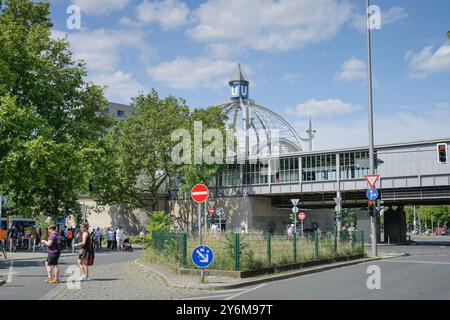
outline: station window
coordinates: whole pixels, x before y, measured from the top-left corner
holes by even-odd
[[[122,118],[126,115],[125,114],[123,110],[117,110],[117,117]]]
[[[324,154],[318,155],[306,156],[302,158],[302,181],[317,181],[336,180],[336,154]]]
[[[341,179],[361,179],[369,173],[369,154],[366,150],[361,152],[357,152],[341,153],[340,156],[340,165]]]
[[[278,160],[272,160],[271,165],[271,182],[273,183],[294,182],[299,181],[299,159],[296,157],[288,157],[286,158],[282,158]]]

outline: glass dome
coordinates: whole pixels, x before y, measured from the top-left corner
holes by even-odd
[[[285,154],[295,152],[302,151],[301,142],[303,140],[289,123],[278,114],[263,106],[256,104],[254,100],[249,99],[249,82],[246,73],[242,70],[240,64],[231,74],[229,83],[231,88],[231,101],[221,105],[228,115],[227,127],[236,130],[236,150],[238,155],[243,155],[247,154],[247,157],[257,156],[264,156],[278,154]],[[246,128],[248,128],[248,152],[246,152],[246,143]]]

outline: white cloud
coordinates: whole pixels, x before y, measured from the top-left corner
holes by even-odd
[[[94,83],[108,87],[105,90],[105,96],[111,101],[123,103],[130,103],[132,97],[137,96],[140,91],[145,91],[145,87],[141,84],[133,77],[132,73],[127,73],[120,70],[112,73],[107,73],[95,74],[90,78]]]
[[[381,10],[381,29],[388,25],[393,24],[398,21],[402,20],[408,17],[408,13],[406,12],[404,8],[396,6],[391,8],[386,11]],[[355,15],[352,19],[350,25],[359,31],[365,33],[367,28],[366,19],[366,15]]]
[[[188,17],[190,11],[187,5],[183,2],[176,0],[165,0],[161,1],[145,1],[137,7],[137,16],[139,20],[144,23],[157,23],[165,30],[169,30],[177,28],[186,24]]]
[[[99,71],[110,71],[117,70],[122,59],[122,53],[128,53],[132,49],[138,49],[142,60],[148,61],[153,54],[154,48],[146,43],[143,32],[121,29],[117,30],[101,29],[97,29],[92,31],[84,30],[77,33],[69,33],[68,38],[76,59],[82,59],[87,62],[87,66],[90,70]],[[52,36],[60,38],[65,36],[65,33],[58,31],[53,31]]]
[[[308,44],[332,38],[347,21],[351,15],[351,5],[345,2],[338,2],[334,0],[295,1],[287,0],[248,0],[244,3],[240,0],[211,0],[199,6],[193,15],[196,25],[187,32],[194,39],[201,42],[216,43],[230,43],[237,47],[241,47],[267,51],[272,50],[286,50],[294,48],[300,48]]]
[[[321,100],[311,99],[303,103],[301,103],[294,109],[288,110],[288,113],[293,115],[300,116],[308,116],[310,115],[320,117],[325,117],[336,116],[342,114],[346,114],[355,112],[361,109],[359,106],[348,103],[343,101],[339,99],[333,99]]]
[[[442,111],[436,106],[429,111],[426,116],[414,112],[405,111],[386,114],[374,114],[374,136],[376,144],[381,144],[437,138],[450,136],[450,129],[448,125],[448,120],[450,117],[450,107]],[[313,118],[313,123],[314,127],[317,131],[314,143],[315,150],[339,148],[345,147],[368,146],[368,139],[367,116],[357,117],[345,117],[341,119],[327,119]],[[298,132],[304,132],[308,125],[305,120],[297,125]]]
[[[286,82],[289,85],[294,85],[298,79],[300,75],[292,73],[287,73],[289,74],[284,74],[282,77],[282,81]]]
[[[415,53],[409,50],[405,55],[405,61],[409,62],[410,75],[412,78],[416,78],[421,79],[426,77],[434,73],[445,72],[450,71],[450,44],[445,44],[440,47],[433,53],[433,47],[432,45],[424,47],[419,53]]]
[[[148,74],[155,80],[163,83],[169,87],[176,89],[184,89],[207,88],[217,89],[223,87],[227,82],[227,78],[234,68],[236,67],[237,63],[233,61],[221,59],[214,60],[202,57],[191,59],[183,57],[179,57],[172,61],[162,62],[148,69]]]
[[[336,76],[337,80],[350,82],[354,80],[365,80],[367,77],[367,67],[365,62],[356,58],[352,56],[352,57],[344,62],[339,72]]]
[[[72,3],[79,6],[82,14],[93,15],[100,15],[110,13],[114,11],[122,10],[131,0],[72,0]]]

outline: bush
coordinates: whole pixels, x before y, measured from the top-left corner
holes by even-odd
[[[171,223],[169,215],[166,212],[162,211],[155,211],[150,214],[150,219],[147,225],[147,230],[150,235],[155,231],[160,232],[169,232],[170,230]]]

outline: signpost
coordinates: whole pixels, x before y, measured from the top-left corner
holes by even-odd
[[[296,234],[297,232],[297,214],[299,211],[299,210],[297,206],[299,202],[299,199],[291,199],[291,203],[293,204],[292,213],[292,219],[294,223],[295,231]]]
[[[336,227],[337,233],[339,236],[339,232],[341,229],[341,222],[340,220],[342,208],[342,199],[338,194],[338,196],[334,198],[334,200],[336,204],[335,208],[336,222]]]
[[[373,188],[372,188],[368,190],[367,189],[366,196],[368,200],[370,200],[374,201],[375,200],[378,198],[378,194],[379,195],[377,190]]]
[[[201,269],[203,274],[205,268],[209,267],[212,263],[214,259],[214,254],[212,250],[212,249],[205,245],[201,245],[199,246],[198,246],[192,251],[191,258],[194,265]]]
[[[298,216],[301,221],[301,233],[302,237],[303,235],[304,231],[303,233],[304,228],[303,221],[304,220],[306,216],[304,212],[300,212],[298,215]]]
[[[366,197],[368,198],[369,202],[369,213],[371,216],[371,231],[372,255],[377,257],[377,231],[376,227],[377,215],[377,210],[375,206],[370,204],[378,198],[378,192],[375,187],[377,182],[380,178],[380,175],[374,173],[374,167],[373,158],[374,160],[373,151],[373,144],[371,150],[370,174],[365,176],[365,180],[369,186],[369,188],[366,193]],[[370,208],[373,208],[373,214],[371,213]],[[370,35],[370,31],[369,32]]]
[[[209,192],[207,187],[203,184],[197,184],[192,188],[191,192],[191,196],[193,200],[193,201],[197,203],[198,213],[198,230],[199,236],[198,234],[199,246],[203,245],[202,244],[201,223],[201,203],[205,202],[208,198]],[[203,282],[204,276],[204,271],[202,268],[201,273],[201,278]]]

